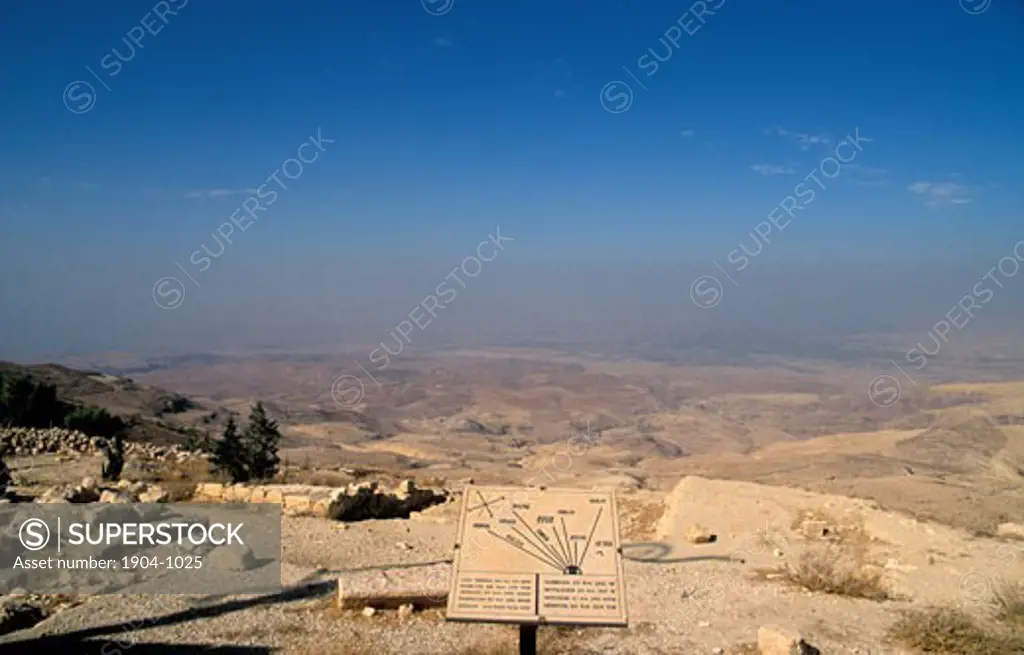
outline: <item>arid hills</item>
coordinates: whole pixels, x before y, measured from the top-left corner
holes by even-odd
[[[1024,652],[1024,576],[1019,539],[1024,535],[1024,382],[965,369],[962,382],[903,384],[898,393],[869,394],[872,380],[889,371],[811,360],[761,360],[757,365],[701,366],[574,356],[546,350],[462,351],[399,359],[372,379],[349,357],[334,355],[210,355],[154,360],[91,361],[82,369],[48,364],[26,370],[57,385],[62,400],[100,406],[131,421],[131,439],[181,443],[202,433],[215,437],[229,416],[244,416],[253,400],[262,400],[283,431],[281,482],[339,487],[357,481],[415,480],[421,487],[442,489],[458,501],[467,483],[617,489],[631,618],[628,630],[542,628],[541,653],[788,653],[789,635],[799,633],[818,649],[798,652],[998,654]],[[183,652],[183,648],[242,648],[245,652],[328,653],[411,652],[489,655],[515,651],[515,627],[447,622],[442,610],[410,605],[403,610],[343,607],[334,601],[344,577],[367,571],[400,571],[450,560],[460,502],[450,502],[401,518],[345,522],[291,515],[282,520],[285,593],[257,598],[70,596],[0,642],[41,652],[100,651],[113,635],[139,652]],[[97,457],[13,459],[20,494],[44,493],[50,485],[73,485],[99,467]],[[146,465],[134,462],[128,475],[152,477],[176,498],[185,499],[210,474],[194,463]]]
[[[761,361],[757,366],[698,366],[572,356],[541,350],[509,349],[453,352],[426,357],[402,357],[371,378],[348,356],[330,355],[199,356],[166,360],[121,360],[109,369],[129,374],[138,384],[127,390],[97,376],[67,387],[113,409],[156,406],[173,391],[191,402],[186,412],[163,416],[161,422],[213,432],[231,412],[243,414],[252,400],[263,400],[282,424],[286,439],[282,453],[290,464],[311,467],[362,467],[398,475],[406,471],[424,477],[522,484],[592,485],[609,483],[634,488],[666,489],[686,474],[796,486],[819,491],[869,498],[891,508],[983,532],[1000,522],[1024,517],[1024,382],[1006,380],[914,386],[904,381],[901,397],[871,398],[867,389],[877,370],[814,360]],[[359,395],[339,393],[335,382],[342,377],[359,380]],[[978,371],[964,370],[964,379],[977,379]]]

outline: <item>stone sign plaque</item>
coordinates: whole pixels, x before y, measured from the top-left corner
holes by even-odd
[[[614,493],[576,490],[477,486],[466,487],[459,525],[451,589],[448,597],[447,618],[451,620],[532,624],[584,624],[610,626],[627,626],[626,597]]]

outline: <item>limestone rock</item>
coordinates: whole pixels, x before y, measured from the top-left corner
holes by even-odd
[[[98,488],[86,488],[80,485],[70,487],[58,486],[49,488],[38,498],[36,502],[49,504],[56,503],[87,503],[99,501],[100,496]]]
[[[219,572],[226,571],[244,571],[256,568],[258,563],[251,549],[247,546],[233,545],[227,546],[215,547],[206,557],[211,569]]]
[[[163,503],[168,502],[170,496],[168,492],[162,488],[154,485],[138,495],[139,503]]]
[[[100,495],[99,502],[104,503],[113,503],[117,504],[134,503],[138,503],[138,497],[126,491],[104,490]]]
[[[696,544],[700,544],[713,543],[717,541],[717,536],[704,527],[699,525],[691,525],[686,532],[686,540],[691,543]]]
[[[224,485],[216,483],[200,483],[196,488],[194,495],[195,500],[203,502],[217,502],[221,500],[224,490]]]
[[[325,486],[277,484],[257,486],[206,483],[197,485],[193,499],[202,502],[250,503],[281,504],[283,514],[293,516],[314,516],[345,521],[353,521],[374,518],[408,518],[411,514],[436,504],[444,503],[450,496],[446,490],[419,489],[412,480],[406,480],[392,490],[381,489],[376,482],[370,481],[352,484],[339,488]]]
[[[252,488],[245,485],[235,484],[237,485],[230,485],[224,489],[223,500],[230,503],[247,503],[252,492]]]
[[[1024,539],[1024,525],[1015,523],[1002,523],[997,528],[997,534],[1002,537],[1007,537],[1019,539]]]
[[[757,642],[760,655],[820,655],[820,651],[806,642],[798,632],[775,626],[762,626],[758,629]]]
[[[94,487],[87,487],[83,485],[79,485],[70,489],[67,494],[68,501],[72,503],[86,503],[97,502],[100,496],[100,492],[98,488]]]
[[[406,568],[359,570],[343,573],[338,580],[338,606],[342,609],[356,609],[367,605],[383,609],[396,609],[404,605],[413,605],[419,607],[438,607],[446,605],[452,572],[452,566],[449,562]]]
[[[66,496],[65,490],[61,487],[58,486],[49,488],[38,497],[37,497],[35,502],[43,504],[66,503],[70,502]]]
[[[811,539],[817,539],[826,538],[834,534],[835,530],[824,521],[813,519],[806,519],[801,523],[800,530],[804,537]]]
[[[290,515],[307,515],[312,513],[313,501],[308,494],[292,494],[284,496],[283,510]]]

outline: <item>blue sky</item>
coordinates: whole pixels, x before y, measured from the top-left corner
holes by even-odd
[[[7,3],[0,11],[0,53],[8,63],[0,96],[0,252],[6,267],[0,286],[4,354],[179,344],[201,350],[213,334],[255,339],[262,324],[301,341],[304,327],[352,324],[358,313],[369,330],[386,331],[497,225],[517,240],[491,272],[522,307],[558,270],[596,270],[615,278],[654,269],[718,264],[856,128],[870,140],[759,255],[760,268],[800,266],[805,274],[836,260],[856,268],[954,266],[981,273],[1024,236],[1020,179],[1024,178],[1024,7],[1010,0],[699,2],[621,0],[334,2],[130,1],[99,3],[63,2]],[[317,132],[332,140],[275,201],[201,273],[189,259],[258,187]],[[182,279],[189,301],[173,312],[153,302],[154,282],[167,275]],[[632,86],[629,110],[609,112],[604,88],[617,80]],[[555,295],[529,309],[542,314],[558,312],[564,301]],[[680,278],[675,303],[686,305],[690,279]],[[663,59],[651,76],[650,49]]]

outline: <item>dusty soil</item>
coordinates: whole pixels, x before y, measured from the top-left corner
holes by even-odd
[[[330,398],[330,382],[343,371],[322,360],[252,359],[189,364],[143,376],[150,382],[202,395],[207,407],[228,406],[243,411],[250,395],[267,398],[285,430],[286,481],[340,485],[362,479],[414,477],[420,484],[460,488],[469,478],[481,483],[618,489],[630,615],[628,629],[542,628],[542,653],[749,653],[759,625],[775,624],[798,630],[824,653],[901,653],[884,639],[886,630],[905,608],[958,607],[978,617],[990,616],[997,586],[1024,579],[1024,542],[993,538],[999,522],[1024,523],[1024,382],[957,384],[910,390],[894,407],[880,408],[867,398],[865,372],[824,366],[700,367],[582,360],[541,353],[466,353],[459,358],[408,360],[385,379],[383,389],[354,408],[341,409]],[[438,610],[420,611],[405,619],[388,610],[370,617],[334,608],[337,576],[364,567],[407,566],[450,559],[458,505],[446,505],[410,519],[342,524],[290,517],[283,521],[284,592],[266,598],[94,597],[55,613],[34,628],[0,637],[0,647],[62,652],[126,652],[183,652],[187,644],[297,653],[514,653],[516,630],[506,626],[448,623]],[[808,591],[785,581],[805,556],[823,547],[834,550],[883,582],[887,601]],[[98,459],[59,462],[45,457],[13,461],[13,472],[40,486],[97,474]],[[134,463],[125,476],[162,480],[186,488],[206,474],[200,471],[156,471]],[[685,536],[695,526],[716,534],[714,543],[694,545]]]
[[[975,537],[964,531],[876,509],[873,503],[761,485],[689,478],[668,494],[647,492],[621,493],[630,628],[624,629],[542,629],[543,652],[690,653],[745,652],[761,624],[777,624],[796,629],[825,653],[899,653],[883,636],[900,609],[938,604],[960,606],[983,615],[989,608],[988,586],[1003,580],[1024,580],[1024,543]],[[264,597],[96,597],[58,613],[33,628],[0,638],[8,648],[70,647],[68,641],[119,642],[121,650],[135,644],[229,645],[296,653],[514,653],[516,631],[510,627],[445,622],[441,611],[427,610],[401,620],[394,611],[381,611],[372,617],[333,608],[337,577],[346,571],[368,568],[411,566],[450,559],[458,505],[452,504],[434,508],[411,520],[369,521],[345,525],[317,519],[287,518],[283,520],[285,593]],[[802,519],[823,519],[838,534],[861,539],[866,564],[878,567],[894,599],[881,602],[805,591],[786,584],[771,573],[797,560],[802,551],[820,545],[800,532]],[[685,539],[685,529],[696,523],[716,532],[716,543],[693,545]],[[75,648],[94,648],[98,645],[82,643]]]

